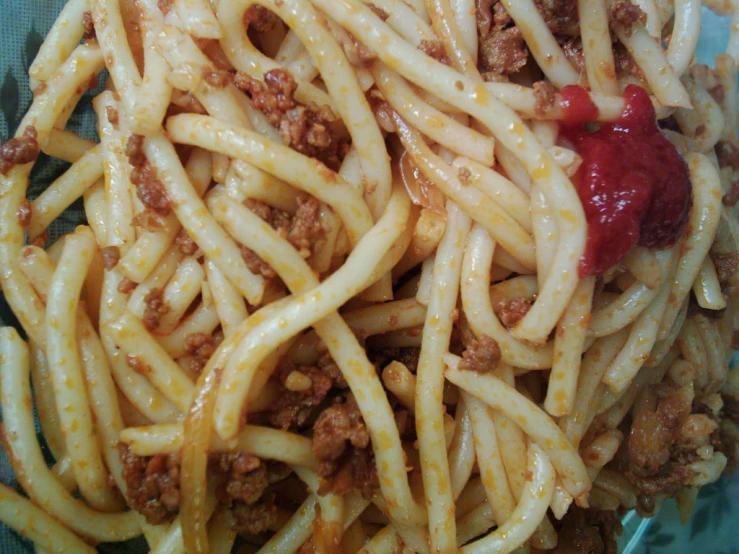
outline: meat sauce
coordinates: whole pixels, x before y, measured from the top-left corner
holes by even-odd
[[[562,135],[573,145],[584,161],[573,179],[585,212],[588,228],[586,246],[578,270],[580,276],[599,275],[622,260],[632,247],[640,245],[652,248],[665,248],[674,244],[686,226],[692,201],[691,186],[687,166],[674,147],[661,133],[656,124],[656,116],[648,95],[640,86],[628,85],[624,92],[626,106],[620,120],[601,124],[596,131],[587,130],[585,123],[596,119],[598,111],[584,88],[577,86],[567,86],[560,91],[563,120],[561,124]]]

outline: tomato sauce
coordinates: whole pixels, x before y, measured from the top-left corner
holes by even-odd
[[[630,84],[624,91],[626,106],[620,120],[601,124],[597,130],[590,132],[582,122],[595,120],[597,111],[584,88],[573,86],[564,87],[561,92],[564,119],[561,123],[561,136],[572,144],[584,161],[573,179],[584,209],[588,226],[586,247],[578,268],[579,276],[600,275],[617,263],[637,244],[651,248],[666,248],[675,243],[686,226],[692,201],[691,185],[686,164],[672,144],[665,138],[657,127],[655,112],[646,90]]]

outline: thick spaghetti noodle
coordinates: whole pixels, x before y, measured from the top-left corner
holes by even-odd
[[[202,554],[232,552],[495,552],[566,551],[587,539],[595,552],[614,552],[620,509],[650,514],[670,496],[689,514],[696,491],[736,463],[739,444],[739,371],[728,371],[738,321],[739,161],[736,77],[739,8],[732,2],[704,2],[734,22],[727,52],[716,57],[715,69],[693,63],[702,6],[697,0],[633,2],[629,0],[169,0],[69,0],[29,69],[35,99],[16,132],[0,149],[0,282],[30,344],[11,328],[0,328],[0,371],[5,449],[28,499],[1,485],[0,520],[29,537],[44,552],[91,552],[90,543],[145,536],[151,552]],[[94,99],[100,144],[87,142],[64,128],[81,95],[104,68],[109,72],[106,90]],[[73,165],[36,198],[26,199],[31,168],[41,150]],[[82,196],[88,222],[51,244],[43,244],[49,224]],[[47,468],[33,426],[33,406],[56,464]]]

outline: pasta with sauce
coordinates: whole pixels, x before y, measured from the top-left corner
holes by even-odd
[[[730,1],[702,3],[734,22],[727,50],[710,67],[694,63],[702,4],[696,0],[372,0],[68,0],[29,69],[34,100],[13,137],[0,147],[0,283],[29,343],[12,327],[0,327],[0,384],[5,450],[26,496],[0,485],[0,521],[30,537],[40,552],[93,552],[96,542],[121,542],[144,534],[151,553],[300,552],[564,552],[587,540],[595,552],[614,552],[624,509],[650,515],[670,497],[687,517],[700,488],[737,463],[739,372],[729,370],[737,318],[739,159],[736,77],[739,11]],[[88,141],[65,129],[73,109],[104,69],[108,85],[92,100],[100,142]],[[36,198],[26,198],[31,169],[41,151],[72,165]],[[86,222],[50,244],[46,232],[52,222],[82,197]],[[47,467],[33,426],[36,415],[55,464]]]

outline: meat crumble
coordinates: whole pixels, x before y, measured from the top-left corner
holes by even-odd
[[[488,373],[496,368],[500,362],[501,358],[501,351],[498,342],[494,339],[486,335],[481,335],[479,339],[473,340],[471,344],[464,350],[462,360],[459,365],[460,370],[472,371],[482,374]]]
[[[17,218],[18,222],[23,229],[27,229],[31,221],[32,215],[32,206],[30,201],[25,197],[21,202],[17,214]]]
[[[161,319],[165,314],[169,312],[169,307],[163,300],[164,292],[162,288],[154,288],[144,297],[145,309],[142,321],[147,330],[152,331],[158,327]]]
[[[126,495],[129,505],[144,516],[148,523],[155,525],[172,521],[178,512],[180,499],[179,476],[180,465],[179,454],[159,454],[151,457],[139,456],[133,453],[128,445],[119,445],[119,454],[123,467],[122,476],[128,488]]]
[[[37,140],[37,132],[34,126],[28,125],[20,137],[13,138],[0,146],[0,172],[5,175],[16,165],[22,165],[33,162],[37,159],[40,151],[40,146]]]
[[[533,299],[525,298],[513,298],[506,301],[501,302],[493,308],[495,313],[503,325],[508,329],[513,329],[528,312],[533,304]]]
[[[333,130],[338,119],[328,106],[318,106],[314,104],[301,105],[294,99],[297,83],[291,73],[284,69],[274,69],[265,73],[263,82],[253,78],[242,72],[237,72],[233,83],[241,90],[249,94],[253,107],[263,112],[272,126],[276,128],[284,143],[304,155],[316,158],[329,167],[336,169],[348,150],[348,143]]]
[[[164,185],[156,176],[156,172],[147,159],[143,151],[143,137],[139,135],[132,135],[128,140],[126,148],[126,154],[132,167],[130,181],[135,185],[137,196],[146,207],[163,216],[169,214],[171,210],[171,204]]]

